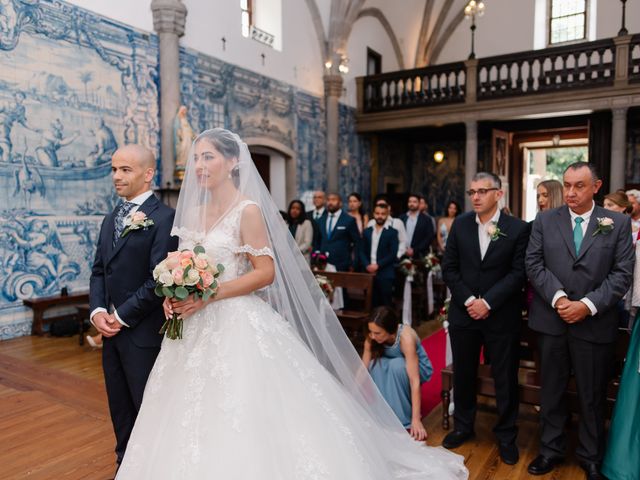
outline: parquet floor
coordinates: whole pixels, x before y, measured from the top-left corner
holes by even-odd
[[[0,342],[0,479],[69,480],[104,480],[112,477],[114,472],[113,435],[108,412],[101,368],[101,354],[87,346],[79,347],[76,338],[23,337],[18,339]],[[538,440],[536,413],[533,409],[522,407],[518,444],[521,452],[521,461],[511,468],[501,462],[491,432],[494,417],[491,402],[484,402],[476,423],[476,439],[460,448],[457,452],[465,456],[471,480],[497,480],[510,479],[571,480],[585,478],[575,461],[569,461],[545,477],[531,477],[526,472],[527,463],[536,456]],[[437,407],[424,421],[429,433],[429,445],[438,445],[447,432],[441,429],[441,411]]]

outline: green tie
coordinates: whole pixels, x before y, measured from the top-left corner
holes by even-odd
[[[576,255],[578,255],[580,250],[581,244],[583,240],[583,231],[581,225],[584,219],[580,217],[575,217],[575,226],[573,230],[573,238],[576,251]]]

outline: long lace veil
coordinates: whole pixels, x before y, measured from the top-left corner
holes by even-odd
[[[173,234],[181,237],[181,243],[202,241],[207,233],[221,224],[222,220],[242,201],[247,199],[256,203],[261,210],[264,223],[259,229],[265,233],[243,240],[249,252],[272,249],[276,270],[275,281],[260,294],[287,321],[317,359],[333,376],[352,400],[356,402],[386,457],[407,460],[415,449],[415,464],[424,464],[425,450],[412,440],[398,419],[382,397],[344,331],[329,303],[322,292],[307,262],[301,253],[253,162],[246,144],[234,133],[219,128],[203,132],[196,139],[190,153],[176,211]],[[228,190],[222,206],[218,205],[218,212],[213,212],[209,202],[213,183],[231,178],[235,187]],[[205,139],[226,157],[222,162],[218,159],[196,161],[197,145]],[[207,177],[203,181],[202,165],[208,163]],[[467,478],[463,471],[458,478]],[[431,462],[445,461],[439,457]],[[404,468],[411,468],[402,461]]]

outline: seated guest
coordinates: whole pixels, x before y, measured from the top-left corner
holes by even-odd
[[[397,258],[401,258],[406,252],[407,243],[406,236],[406,229],[403,222],[400,219],[392,217],[392,210],[387,200],[382,197],[375,201],[375,206],[381,205],[388,208],[388,218],[385,226],[390,226],[397,231],[398,241],[398,247]],[[375,224],[375,219],[370,219],[367,225],[369,228]]]
[[[640,480],[640,457],[637,452],[640,452],[640,391],[640,314],[638,314],[633,324],[631,338],[625,361],[609,431],[609,439],[602,466],[601,473],[610,479]],[[640,243],[635,245],[635,261],[632,292],[632,306],[640,313]]]
[[[305,215],[304,204],[299,200],[293,200],[289,205],[287,213],[287,222],[290,231],[305,258],[309,261],[312,247],[313,233],[312,220],[307,219]]]
[[[540,212],[560,207],[564,204],[563,195],[563,185],[557,180],[552,179],[542,181],[539,183],[536,189],[538,207]]]
[[[454,220],[461,212],[461,209],[458,203],[454,201],[449,201],[446,211],[446,216],[439,218],[437,226],[437,238],[438,250],[443,254],[446,247],[447,238]]]
[[[360,251],[360,265],[369,273],[375,274],[373,296],[374,306],[381,305],[392,305],[392,295],[395,276],[395,266],[398,243],[397,232],[391,227],[386,225],[388,214],[388,208],[379,203],[374,210],[374,217],[375,225],[364,230],[362,245]]]
[[[422,258],[428,253],[429,249],[432,244],[435,237],[434,224],[431,217],[419,212],[419,196],[415,194],[410,194],[407,201],[408,211],[399,218],[405,225],[407,236],[407,244],[406,255],[412,258]]]
[[[369,218],[364,209],[362,199],[359,193],[354,192],[349,195],[348,200],[348,212],[356,221],[357,226],[360,233],[362,236],[362,233],[369,220]]]
[[[381,394],[405,427],[416,440],[421,441],[427,438],[427,434],[421,421],[421,398],[420,385],[431,378],[433,371],[431,363],[415,331],[408,325],[399,324],[398,318],[390,307],[377,307],[372,313],[371,319],[368,324],[369,334],[366,340],[362,358]]]
[[[335,193],[330,193],[327,197],[326,210],[318,222],[320,230],[320,241],[318,250],[324,253],[328,254],[328,264],[335,266],[337,271],[348,271],[353,269],[353,252],[359,247],[360,237],[355,220],[347,214],[342,212],[342,200],[339,194]]]

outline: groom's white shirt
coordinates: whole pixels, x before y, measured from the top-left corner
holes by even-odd
[[[129,216],[136,212],[141,205],[149,198],[153,195],[153,190],[149,190],[136,197],[128,202],[133,203],[136,205],[130,210]],[[90,321],[93,325],[93,318],[97,313],[102,312],[109,312],[104,307],[98,307],[92,311],[90,315]],[[122,320],[118,314],[116,309],[113,309],[114,316],[118,322],[127,327],[130,326]]]

